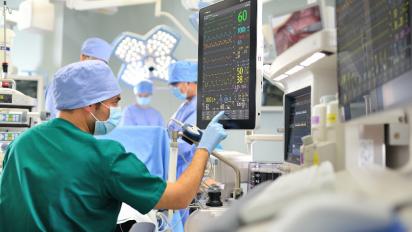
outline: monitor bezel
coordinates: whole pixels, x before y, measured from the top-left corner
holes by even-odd
[[[9,78],[10,79],[22,81],[37,81],[38,86],[37,87],[37,98],[35,98],[37,101],[37,107],[35,107],[39,110],[44,110],[44,101],[45,97],[44,90],[44,84],[45,82],[43,77],[41,76],[33,75],[35,76],[28,76],[14,75],[10,75]]]
[[[289,159],[288,147],[290,138],[289,139],[290,133],[291,133],[289,128],[290,110],[290,106],[291,102],[290,98],[295,98],[307,93],[310,94],[310,98],[312,102],[312,86],[307,86],[305,87],[300,89],[293,92],[288,93],[284,95],[284,147],[284,161],[290,163],[297,165],[301,165],[302,160],[301,159],[299,163],[293,161]],[[310,114],[310,118],[312,114],[312,112],[311,111]],[[311,105],[312,107],[312,103],[311,101]],[[299,158],[302,159],[302,157]]]
[[[250,76],[249,81],[250,85],[249,90],[249,119],[245,120],[235,120],[229,119],[220,121],[225,129],[255,129],[258,115],[260,115],[257,104],[261,104],[256,97],[257,88],[259,81],[258,64],[259,60],[258,55],[258,46],[259,48],[257,30],[258,32],[259,2],[261,1],[255,0],[225,0],[201,9],[199,13],[199,35],[198,58],[199,65],[198,66],[198,88],[197,109],[197,126],[202,129],[206,128],[210,120],[202,120],[201,114],[202,110],[201,106],[202,84],[203,77],[202,75],[203,69],[202,65],[203,61],[203,33],[201,29],[204,26],[203,17],[211,12],[214,12],[240,4],[247,2],[251,2],[250,35]]]

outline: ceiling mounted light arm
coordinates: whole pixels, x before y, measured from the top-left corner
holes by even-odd
[[[155,16],[158,17],[164,16],[171,20],[183,33],[186,36],[196,45],[198,44],[198,40],[178,21],[176,17],[175,17],[171,14],[167,12],[162,11],[161,7],[162,1],[160,0],[155,0]]]

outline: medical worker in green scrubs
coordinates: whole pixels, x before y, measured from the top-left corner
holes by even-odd
[[[144,164],[131,153],[127,153],[122,145],[112,140],[97,140],[93,135],[108,133],[117,125],[121,117],[118,105],[120,100],[120,88],[110,68],[103,61],[83,61],[63,67],[54,75],[54,95],[56,106],[60,112],[58,118],[29,129],[15,140],[8,148],[3,165],[3,171],[0,175],[0,231],[113,231],[122,201],[144,214],[155,208],[175,209],[186,208],[197,192],[210,152],[227,136],[221,124],[217,123],[223,112],[216,116],[205,131],[191,164],[175,183],[166,183],[160,178],[150,175]]]

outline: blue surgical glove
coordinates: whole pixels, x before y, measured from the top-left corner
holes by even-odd
[[[203,134],[198,146],[198,148],[202,148],[206,149],[210,154],[217,147],[219,143],[227,137],[227,134],[223,127],[218,121],[223,117],[224,113],[225,112],[221,111],[214,117],[203,132]]]

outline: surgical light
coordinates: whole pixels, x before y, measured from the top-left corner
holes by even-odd
[[[134,86],[142,80],[147,79],[156,79],[166,81],[168,80],[168,66],[176,61],[173,54],[180,40],[180,36],[168,27],[163,25],[154,28],[144,36],[141,36],[135,33],[125,32],[118,36],[113,43],[115,56],[123,62],[118,75],[119,78],[128,84]]]

